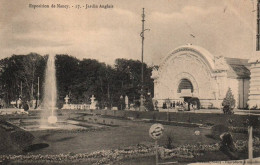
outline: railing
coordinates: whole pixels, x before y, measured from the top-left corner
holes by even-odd
[[[78,109],[83,110],[84,110],[88,109],[86,110],[90,109],[90,104],[64,104],[62,109],[67,109],[80,110]]]

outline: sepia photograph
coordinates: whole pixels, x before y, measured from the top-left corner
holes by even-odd
[[[260,165],[260,0],[0,0],[0,165],[136,165]]]

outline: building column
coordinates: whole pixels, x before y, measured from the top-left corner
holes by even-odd
[[[255,61],[250,61],[251,65],[250,70],[251,73],[250,78],[249,97],[248,106],[249,104],[249,109],[260,109],[260,61],[258,60],[253,60]]]

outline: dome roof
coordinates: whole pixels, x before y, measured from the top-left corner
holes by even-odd
[[[197,46],[190,44],[186,44],[188,45],[185,45],[178,47],[172,51],[171,51],[169,55],[165,57],[160,65],[161,66],[163,66],[171,57],[176,55],[177,52],[184,51],[191,51],[195,52],[203,59],[207,62],[212,70],[216,69],[215,68],[215,64],[214,60],[215,58],[210,52],[203,48],[199,46]]]

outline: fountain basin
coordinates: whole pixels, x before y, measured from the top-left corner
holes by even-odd
[[[47,122],[42,123],[41,119],[24,119],[22,120],[10,120],[9,122],[14,125],[26,131],[37,131],[54,130],[64,130],[68,131],[87,130],[91,128],[93,128],[93,126],[83,126],[71,123],[66,121],[67,120],[62,121],[60,120],[54,124],[51,124],[46,121]]]
[[[49,116],[48,119],[48,123],[53,124],[55,124],[57,121],[57,117],[55,116]]]

